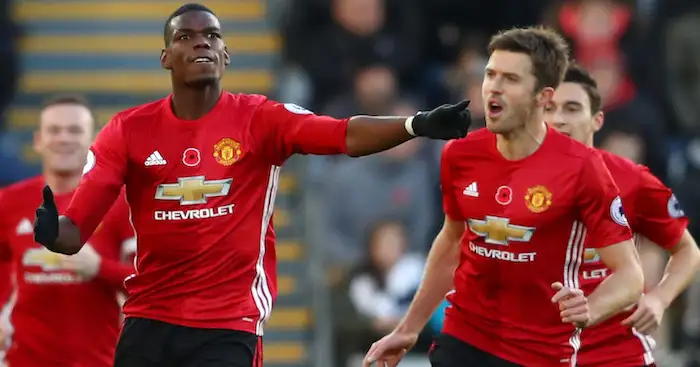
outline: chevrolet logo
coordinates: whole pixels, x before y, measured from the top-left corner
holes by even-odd
[[[471,231],[477,235],[485,238],[485,242],[491,244],[508,245],[509,241],[520,242],[527,242],[531,240],[535,228],[509,224],[509,219],[505,218],[490,216],[486,216],[485,220],[469,219],[467,222]]]
[[[590,249],[585,249],[584,254],[584,263],[586,263],[597,262],[601,260],[600,256],[597,250],[589,248]]]
[[[52,271],[61,269],[62,255],[55,253],[50,252],[44,248],[33,248],[28,250],[23,254],[22,261],[23,265],[28,266],[37,266],[41,267],[45,271]]]
[[[178,178],[178,184],[162,184],[158,185],[154,199],[165,200],[178,200],[181,205],[185,205],[202,204],[206,203],[208,198],[226,196],[230,190],[232,179],[211,180],[206,181],[203,175],[194,177]]]

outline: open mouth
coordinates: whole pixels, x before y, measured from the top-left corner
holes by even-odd
[[[489,100],[487,108],[489,117],[496,117],[498,116],[503,112],[504,108],[503,106],[499,101],[495,100]]]
[[[212,63],[214,62],[212,58],[205,56],[200,56],[202,57],[198,57],[193,60],[193,63],[197,64],[201,64]]]

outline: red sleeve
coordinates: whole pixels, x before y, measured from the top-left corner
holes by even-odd
[[[103,241],[104,250],[97,278],[109,285],[123,290],[125,278],[134,273],[134,269],[131,262],[125,262],[123,256],[123,249],[133,241],[135,236],[133,229],[130,223],[129,213],[129,209],[123,195],[121,195],[105,218],[101,227],[100,231],[95,234],[96,240]]]
[[[588,245],[594,248],[606,247],[633,238],[623,211],[618,189],[602,159],[597,153],[592,153],[584,162],[580,173],[577,196],[579,216],[587,229]]]
[[[12,259],[11,243],[11,239],[13,235],[12,231],[17,229],[8,221],[9,216],[6,210],[12,210],[13,206],[8,201],[10,200],[9,195],[4,195],[4,191],[0,191],[0,207],[3,212],[0,212],[0,266],[5,263],[10,263]]]
[[[13,273],[12,254],[10,241],[11,239],[13,227],[11,223],[8,223],[8,213],[0,213],[0,305],[4,305],[8,303],[13,289],[13,283],[12,281]],[[7,198],[0,190],[0,207],[3,210],[7,210],[12,207],[7,202]]]
[[[87,161],[83,171],[83,176],[68,208],[64,213],[78,226],[84,243],[90,237],[118,196],[123,185],[127,164],[127,151],[122,129],[122,123],[118,114],[104,128],[98,135],[88,154]]]
[[[120,261],[108,258],[103,258],[100,267],[97,278],[101,280],[108,285],[121,290],[125,290],[124,286],[124,282],[127,277],[134,273],[134,269],[133,265]]]
[[[640,166],[640,183],[635,196],[635,216],[637,227],[633,229],[663,248],[669,249],[675,246],[680,240],[688,224],[688,220],[671,190],[662,183],[645,168]]]
[[[441,157],[440,173],[441,187],[443,205],[443,209],[445,213],[450,219],[459,221],[463,219],[460,213],[458,205],[454,194],[453,183],[451,175],[451,169],[449,160],[448,149],[452,144],[452,140],[444,146]]]
[[[261,142],[268,156],[276,165],[280,165],[293,154],[305,154],[324,155],[343,154],[347,153],[346,142],[346,135],[348,119],[341,120],[326,116],[319,116],[299,106],[289,103],[285,104],[268,100],[257,106],[251,128],[253,138]]]

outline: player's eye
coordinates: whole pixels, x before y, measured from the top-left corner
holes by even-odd
[[[221,35],[219,33],[213,32],[211,33],[209,33],[209,37],[212,38],[221,38]]]
[[[69,133],[70,133],[74,135],[82,134],[83,133],[83,129],[79,126],[72,126],[68,128]]]
[[[185,40],[189,39],[189,36],[185,34],[183,34],[179,36],[176,38],[179,40]]]

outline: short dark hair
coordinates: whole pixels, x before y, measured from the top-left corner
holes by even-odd
[[[42,106],[42,109],[56,105],[62,105],[67,104],[78,105],[83,106],[91,110],[91,106],[85,96],[78,94],[64,94],[52,96],[45,100]]]
[[[527,54],[531,58],[534,75],[537,81],[536,91],[546,87],[557,88],[562,81],[568,65],[569,55],[569,48],[564,38],[555,31],[544,27],[530,27],[528,28],[515,28],[500,32],[493,36],[488,45],[488,51],[489,55],[498,50]]]
[[[60,105],[76,105],[84,107],[88,110],[93,120],[93,123],[96,123],[96,117],[93,109],[88,100],[85,96],[78,94],[62,94],[53,96],[45,100],[41,108],[42,111],[50,107]]]
[[[209,8],[201,4],[197,3],[188,3],[181,6],[177,9],[169,16],[165,22],[163,32],[164,42],[166,46],[170,46],[170,34],[173,32],[170,26],[170,22],[175,18],[185,13],[192,11],[201,11],[209,13],[215,16],[217,15]]]
[[[591,113],[595,114],[602,110],[602,98],[598,89],[597,83],[586,69],[576,63],[572,63],[568,67],[564,78],[564,82],[576,83],[582,87],[588,95],[590,104]]]

